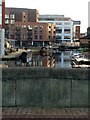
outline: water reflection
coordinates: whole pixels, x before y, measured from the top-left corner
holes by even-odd
[[[31,60],[26,63],[21,63],[23,62],[19,59],[14,60],[16,61],[4,61],[4,63],[10,67],[19,67],[17,66],[21,67],[25,66],[23,67],[55,67],[66,68],[70,68],[70,57],[71,51],[66,51],[62,52],[58,54],[50,55],[46,56],[36,55],[32,55],[30,59]]]
[[[61,55],[61,66],[63,69],[64,63],[64,52],[62,52]]]
[[[32,60],[27,63],[26,62],[26,66],[30,67],[29,66],[35,67],[33,66],[40,67],[54,67],[55,65],[55,60],[54,56],[43,56],[45,57],[38,55],[39,56],[36,55],[34,56],[32,56]]]
[[[61,55],[56,55],[55,58],[57,63],[56,63],[55,67],[66,68],[70,68],[71,67],[70,63],[70,59],[71,51],[64,51],[59,54]]]

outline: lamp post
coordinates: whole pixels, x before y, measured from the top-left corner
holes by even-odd
[[[4,51],[5,39],[4,40],[5,36],[4,37],[5,33],[5,30],[4,29],[0,29],[0,35],[1,33],[0,38],[0,44],[1,48],[0,52],[1,50],[0,55],[1,57],[4,56]]]

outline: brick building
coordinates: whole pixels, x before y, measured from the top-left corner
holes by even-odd
[[[81,26],[81,21],[73,21],[73,41],[78,40],[79,40],[80,36],[80,31],[81,27],[80,24]]]
[[[88,27],[87,30],[87,35],[83,37],[80,38],[80,46],[89,47],[90,47],[90,27]]]
[[[38,10],[34,9],[17,8],[6,8],[5,11],[5,38],[9,39],[13,39],[17,40],[16,45],[21,46],[27,46],[31,45],[38,46],[44,46],[48,44],[49,44],[49,42],[53,41],[55,37],[55,24],[46,23],[42,23],[38,22],[38,17],[39,15]]]

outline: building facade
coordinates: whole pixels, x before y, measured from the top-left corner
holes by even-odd
[[[79,41],[80,35],[80,26],[81,22],[79,21],[73,21],[71,18],[67,17],[63,16],[65,15],[40,15],[39,17],[39,21],[42,22],[47,22],[56,24],[56,37],[55,38],[56,42],[63,43],[71,43],[75,40],[78,39]]]
[[[37,9],[33,9],[21,8],[10,8],[6,7],[5,10],[5,23],[7,24],[9,24],[7,23],[12,24],[16,22],[38,22],[38,18],[39,14]]]
[[[56,24],[56,37],[55,38],[56,42],[62,43],[67,42],[72,42],[72,32],[73,20],[72,22],[71,18],[64,17],[64,15],[40,15],[39,17],[39,21],[42,22],[52,23]]]
[[[80,36],[80,29],[81,21],[73,21],[73,41],[78,40],[79,40]]]
[[[88,27],[87,30],[87,35],[83,37],[80,38],[80,46],[85,47],[86,47],[90,48],[90,27]]]
[[[81,22],[79,21],[74,21],[70,18],[63,15],[39,15],[39,14],[38,10],[34,9],[16,8],[6,8],[5,11],[5,38],[9,39],[13,39],[17,40],[16,44],[19,46],[27,46],[31,45],[38,46],[43,46],[47,45],[51,42],[70,44],[74,42],[72,41],[79,40],[80,36],[80,26]]]
[[[12,35],[10,31],[10,38],[13,39],[13,37],[18,41],[17,45],[24,46],[28,46],[32,45],[37,47],[41,46],[45,46],[49,44],[49,42],[53,40],[55,36],[54,29],[55,31],[54,25],[45,23],[33,22],[28,22],[23,24],[20,22],[16,22],[14,25],[14,29],[15,28],[13,32],[12,30]],[[10,26],[10,29],[12,29],[12,26]]]
[[[49,44],[49,42],[53,41],[55,37],[55,26],[54,24],[46,23],[42,23],[38,22],[38,11],[35,9],[31,9],[15,8],[6,8],[5,13],[5,38],[9,39],[13,39],[17,40],[16,44],[19,46],[31,46],[29,45],[38,46],[44,46],[48,44]]]

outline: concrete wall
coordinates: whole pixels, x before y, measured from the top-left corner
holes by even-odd
[[[32,107],[73,107],[87,107],[88,103],[88,70],[82,69],[65,69],[47,68],[6,68],[2,69],[2,91],[2,105],[5,106],[16,106],[21,107],[25,106]]]

